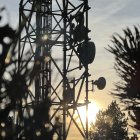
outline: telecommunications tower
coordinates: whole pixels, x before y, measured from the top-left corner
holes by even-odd
[[[53,129],[56,116],[60,116],[61,120],[60,126],[61,130],[55,132],[62,140],[66,140],[69,134],[70,128],[71,130],[71,125],[76,125],[75,126],[83,138],[88,139],[88,107],[89,101],[88,97],[89,91],[93,89],[93,84],[95,84],[100,88],[98,89],[103,89],[105,85],[105,79],[101,77],[96,81],[88,80],[90,79],[90,75],[88,71],[88,65],[92,63],[94,59],[95,55],[95,46],[93,42],[89,40],[88,34],[90,31],[88,27],[88,12],[90,8],[88,4],[88,0],[20,0],[20,10],[19,19],[20,29],[24,31],[20,34],[19,47],[18,51],[19,67],[19,71],[25,65],[29,67],[34,67],[35,72],[31,73],[36,76],[33,80],[32,86],[30,88],[30,92],[27,99],[31,101],[30,105],[37,105],[46,100],[47,96],[51,98],[52,103],[50,119],[50,124]],[[86,108],[86,124],[82,120],[78,108],[78,107],[85,106]],[[30,57],[26,58],[27,52],[30,52],[29,56]],[[92,86],[88,86],[90,82]],[[23,62],[21,66],[20,62]],[[77,122],[76,120],[80,120]]]

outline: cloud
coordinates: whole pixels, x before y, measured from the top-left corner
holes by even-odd
[[[128,2],[127,5],[128,6],[126,6],[117,13],[117,15],[115,15],[115,17],[120,18],[120,17],[127,18],[132,18],[139,17],[140,9],[139,10],[140,1],[138,0],[133,0],[132,2],[132,0]]]
[[[124,0],[122,3],[122,0],[113,1],[111,0],[99,0],[101,1],[96,0],[93,2],[90,1],[89,3],[90,3],[93,10],[90,11],[92,11],[90,15],[92,15],[90,16],[94,15],[94,19],[95,19],[97,23],[100,22],[101,22],[109,18],[110,16],[111,18],[114,14],[118,13],[128,5],[132,0]]]
[[[89,4],[90,4],[92,8],[90,13],[89,11],[89,26],[92,31],[90,34],[92,39],[93,37],[96,42],[94,42],[100,46],[108,46],[106,44],[108,43],[111,38],[110,37],[116,32],[122,34],[122,29],[126,28],[128,26],[136,25],[139,23],[140,19],[139,15],[140,11],[139,7],[140,3],[140,1],[138,0],[123,0],[123,3],[122,0],[113,1],[111,0],[103,0],[97,1],[99,0],[93,0],[95,1],[90,0]],[[102,48],[100,47],[101,52],[103,49],[103,47]]]

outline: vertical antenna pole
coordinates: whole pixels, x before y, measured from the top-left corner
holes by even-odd
[[[88,95],[88,90],[89,92],[88,87],[88,74],[89,76],[88,71],[88,65],[87,60],[88,62],[87,57],[87,55],[85,56],[86,58],[85,57],[86,61],[85,71],[86,79],[86,139],[88,140],[88,102],[89,104]],[[87,11],[88,5],[88,0],[85,1],[86,16],[86,27],[88,30],[88,9]],[[87,34],[85,39],[85,43],[88,44],[88,33]],[[89,49],[84,50],[86,51],[86,55],[87,53],[88,55],[88,51],[87,50]],[[86,46],[89,47],[88,45]]]
[[[63,52],[63,140],[66,140],[66,100],[65,102],[66,87],[67,85],[66,84],[67,80],[66,82],[66,73],[67,75],[66,68],[66,17],[67,13],[66,4],[66,0],[63,0],[63,11],[62,15],[63,19],[63,25],[64,23],[63,27],[64,25],[63,31],[64,37]]]

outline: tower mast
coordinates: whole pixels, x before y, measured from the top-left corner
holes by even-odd
[[[63,140],[65,140],[68,138],[71,127],[73,123],[83,138],[88,139],[88,107],[89,101],[88,97],[89,91],[89,78],[88,65],[92,63],[94,59],[95,55],[95,46],[93,42],[92,43],[88,37],[89,30],[88,27],[88,10],[90,9],[88,5],[88,0],[61,0],[63,1],[55,0],[21,0],[20,5],[20,29],[23,29],[23,33],[20,34],[19,47],[18,51],[19,57],[19,70],[21,70],[23,65],[22,66],[21,62],[25,61],[26,66],[34,68],[32,73],[35,77],[32,82],[30,93],[25,100],[32,100],[31,106],[36,106],[42,103],[49,97],[51,98],[52,104],[50,115],[50,124],[52,128],[56,128],[55,127],[56,116],[60,116],[61,120],[59,131],[57,129],[55,134]],[[87,107],[86,108],[86,124],[82,121],[78,108],[83,106]],[[31,56],[28,58],[23,57],[29,51]]]

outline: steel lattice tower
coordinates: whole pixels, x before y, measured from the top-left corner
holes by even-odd
[[[38,104],[49,96],[52,100],[52,106],[50,119],[50,123],[52,127],[54,127],[53,122],[58,114],[62,119],[62,128],[61,132],[56,132],[58,136],[60,136],[62,140],[66,140],[67,138],[72,124],[74,124],[80,133],[83,138],[88,139],[88,106],[89,102],[88,98],[89,86],[89,78],[88,65],[94,60],[95,52],[95,47],[93,42],[89,41],[88,34],[90,31],[88,28],[88,11],[90,8],[88,5],[88,0],[21,0],[20,5],[20,10],[19,19],[20,29],[23,29],[23,31],[20,35],[19,47],[18,51],[19,53],[18,57],[19,59],[19,71],[23,67],[20,63],[25,61],[24,65],[31,67],[34,66],[36,71],[35,72],[35,78],[31,87],[30,93],[26,99],[29,100],[37,105]],[[82,106],[86,106],[86,124],[83,123],[80,114],[77,108]],[[30,56],[28,59],[23,56],[30,50]],[[79,122],[76,121],[78,118]]]

